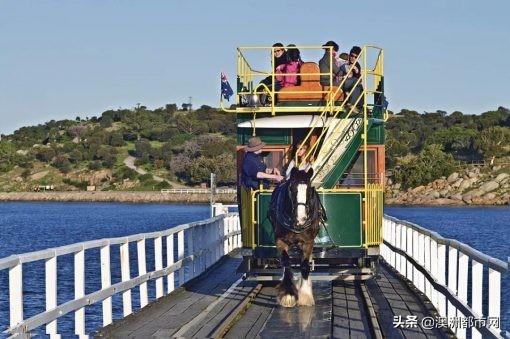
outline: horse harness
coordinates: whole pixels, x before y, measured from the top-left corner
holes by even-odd
[[[294,203],[294,201],[291,197],[291,181],[287,181],[274,189],[269,207],[268,214],[270,220],[273,224],[277,223],[286,229],[295,233],[301,233],[305,231],[313,225],[314,221],[319,221],[319,223],[324,224],[327,219],[324,207],[315,188],[313,187],[307,187],[307,203]],[[307,209],[307,218],[304,224],[300,225],[297,224],[295,216],[297,207],[301,205]],[[306,184],[309,186],[309,183],[302,181],[297,184]],[[290,204],[288,203],[290,199]]]

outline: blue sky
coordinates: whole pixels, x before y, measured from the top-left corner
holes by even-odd
[[[32,0],[0,0],[0,133],[10,133],[21,126],[42,123],[49,120],[100,115],[103,110],[134,107],[138,103],[154,108],[169,103],[182,104],[191,95],[195,105],[218,106],[220,71],[224,70],[232,81],[235,77],[235,47],[243,45],[270,45],[276,41],[301,45],[317,45],[329,40],[337,41],[343,51],[355,44],[374,44],[385,48],[386,89],[391,109],[412,108],[420,112],[441,109],[449,112],[459,110],[465,113],[477,113],[503,106],[510,107],[510,24],[508,20],[510,2],[506,0],[483,1],[353,1],[349,2],[327,1],[304,2],[294,1],[188,1]]]

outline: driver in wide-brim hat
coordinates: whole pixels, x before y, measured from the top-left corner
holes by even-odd
[[[259,137],[253,137],[249,139],[248,144],[245,148],[246,154],[243,163],[241,181],[243,186],[254,189],[258,189],[260,180],[273,180],[277,182],[282,182],[283,177],[277,168],[268,168],[265,164],[261,155],[263,147],[266,145]]]

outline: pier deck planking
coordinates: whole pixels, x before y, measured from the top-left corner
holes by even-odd
[[[225,335],[226,338],[273,338],[278,337],[333,338],[377,338],[378,328],[385,337],[398,338],[445,338],[449,336],[439,330],[426,330],[419,325],[415,328],[393,328],[393,317],[399,315],[404,319],[409,315],[415,315],[419,319],[432,314],[433,309],[390,269],[382,266],[379,277],[365,281],[314,281],[315,307],[307,307],[283,308],[277,305],[275,289],[276,282],[267,282],[243,312],[236,318]],[[236,269],[240,262],[240,257],[227,256],[222,262],[204,274],[169,295],[158,300],[136,313],[100,330],[95,337],[114,338],[125,338],[210,337],[222,326],[227,318],[253,289],[256,284],[254,281],[241,281]],[[361,284],[366,288],[368,297],[377,317],[375,325],[371,321],[367,303],[364,299]]]

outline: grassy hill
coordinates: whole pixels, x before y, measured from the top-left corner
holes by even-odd
[[[180,110],[175,104],[151,110],[143,106],[132,109],[107,110],[98,117],[70,120],[50,121],[44,124],[20,128],[11,135],[3,135],[0,144],[0,191],[31,191],[41,185],[52,185],[55,190],[84,190],[87,185],[94,185],[101,190],[154,190],[181,185],[194,186],[208,181],[211,172],[216,173],[219,185],[234,185],[236,180],[235,145],[235,116],[205,105],[194,111]],[[405,109],[391,117],[387,124],[386,141],[387,169],[394,169],[394,180],[406,187],[421,185],[450,174],[458,161],[491,160],[510,156],[510,111],[502,106],[495,110],[476,115],[465,115],[460,112],[447,113],[443,111],[421,114],[415,111]]]
[[[204,105],[193,112],[178,110],[175,104],[151,110],[143,106],[130,110],[126,109],[104,111],[101,116],[83,119],[51,121],[41,125],[21,128],[10,135],[3,135],[0,144],[0,191],[30,191],[41,185],[52,185],[55,190],[83,190],[88,185],[94,185],[103,190],[153,190],[182,185],[195,185],[208,181],[210,171],[217,173],[219,184],[228,185],[235,182],[235,117]]]

